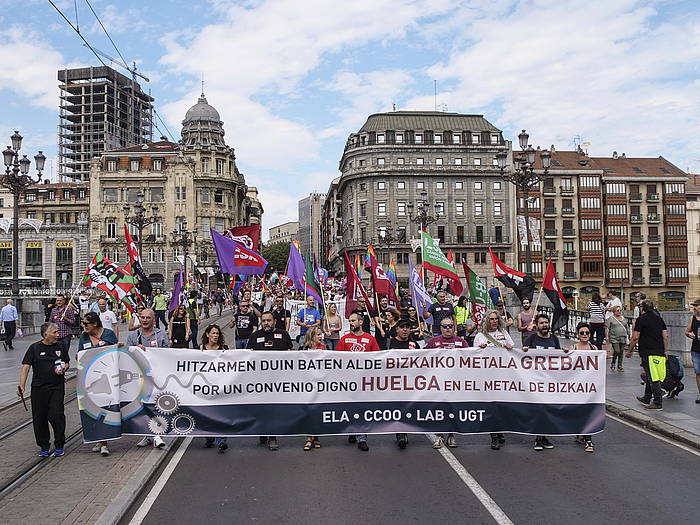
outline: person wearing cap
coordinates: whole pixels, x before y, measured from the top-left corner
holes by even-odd
[[[698,396],[695,401],[696,403],[700,404],[700,299],[698,299],[691,304],[694,310],[693,315],[689,321],[687,329],[685,333],[688,338],[692,339],[691,353],[698,391]]]
[[[418,349],[420,348],[417,342],[411,340],[411,322],[407,319],[400,319],[395,326],[395,336],[391,338],[388,343],[388,349]],[[408,437],[406,433],[396,433],[396,440],[397,446],[401,449],[405,449],[408,443]]]

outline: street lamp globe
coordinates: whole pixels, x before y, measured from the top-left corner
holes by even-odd
[[[42,172],[44,170],[46,158],[42,151],[38,151],[40,152],[38,154],[34,156],[36,169],[38,172]]]
[[[544,170],[548,170],[550,168],[551,162],[551,152],[548,150],[545,150],[541,151],[540,155],[542,162],[542,166]]]
[[[530,144],[525,151],[527,158],[527,162],[531,165],[533,165],[535,160],[536,151]]]
[[[527,149],[529,138],[529,134],[525,131],[527,130],[522,130],[522,132],[518,135],[520,148],[523,150]]]
[[[21,148],[22,141],[23,137],[21,136],[17,130],[15,130],[14,134],[9,138],[11,138],[12,148],[16,151],[20,150]]]
[[[497,163],[498,167],[502,170],[505,169],[508,155],[507,151],[503,149],[500,149],[496,155]]]
[[[27,157],[25,154],[19,161],[20,168],[20,172],[24,175],[28,175],[31,162]]]
[[[8,146],[7,147],[3,152],[3,161],[5,165],[9,167],[11,165],[12,165],[14,159],[15,153],[11,148],[12,147]]]

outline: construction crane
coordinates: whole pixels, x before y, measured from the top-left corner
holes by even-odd
[[[87,44],[82,44],[86,47],[90,49],[95,53],[105,58],[114,64],[130,72],[134,81],[137,76],[141,78],[146,82],[150,82],[150,79],[136,71],[136,63],[134,62],[133,68],[128,67],[122,60],[118,60],[99,50]]]

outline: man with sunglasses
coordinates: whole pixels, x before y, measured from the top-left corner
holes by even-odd
[[[432,315],[433,321],[433,334],[439,336],[441,332],[440,324],[443,319],[448,319],[454,322],[455,316],[454,308],[452,304],[448,303],[446,299],[447,295],[445,291],[439,291],[436,296],[437,301],[428,307],[424,300],[422,304],[424,309],[423,315],[426,320]]]
[[[251,311],[251,304],[246,301],[241,301],[238,311],[234,315],[229,327],[231,328],[235,328],[235,349],[244,349],[247,347],[249,339],[252,334],[256,329],[258,325],[258,316]]]

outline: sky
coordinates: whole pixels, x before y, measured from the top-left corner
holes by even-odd
[[[119,56],[89,8],[93,7],[121,54],[151,81],[142,85],[156,100],[156,109],[172,135],[179,140],[182,117],[200,96],[202,78],[208,102],[222,114],[227,144],[235,149],[238,166],[249,185],[258,187],[264,208],[263,230],[297,218],[297,201],[312,191],[326,192],[331,180],[339,175],[338,165],[347,136],[359,129],[371,113],[402,110],[440,110],[483,115],[517,144],[518,131],[527,128],[533,145],[567,150],[583,142],[592,156],[609,156],[614,151],[632,156],[663,156],[682,169],[700,174],[700,2],[693,0],[666,1],[600,0],[354,0],[350,2],[311,0],[88,0],[53,0],[91,45],[111,56]],[[23,151],[31,157],[41,148],[49,158],[47,169],[55,174],[58,113],[57,69],[101,64],[47,0],[0,0],[0,136],[8,137],[17,128],[25,138]]]

